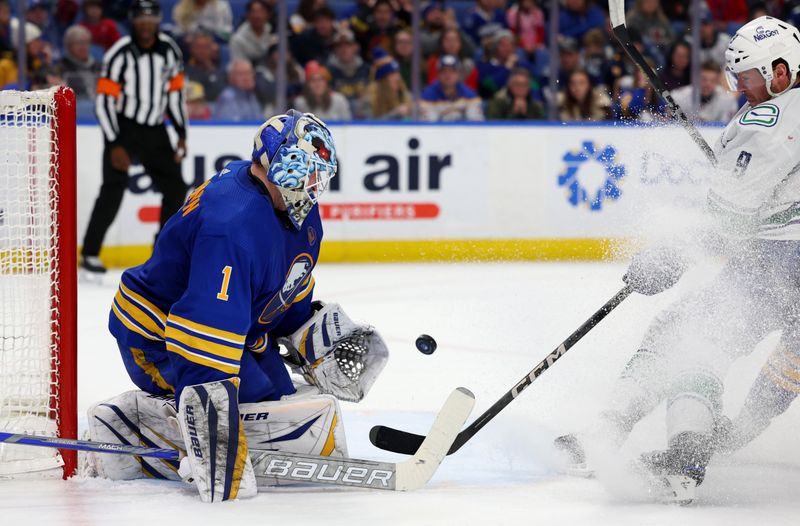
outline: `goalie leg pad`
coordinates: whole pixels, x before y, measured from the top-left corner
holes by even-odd
[[[202,502],[216,502],[254,496],[257,491],[255,477],[248,454],[248,448],[240,418],[238,403],[238,377],[225,380],[190,386],[183,389],[180,399],[179,422],[186,446],[186,458],[182,459],[181,472],[186,472],[186,463],[190,467],[191,479],[196,485]]]
[[[314,395],[310,396],[288,396],[279,401],[241,404],[240,411],[245,434],[249,446],[254,449],[275,449],[285,452],[334,457],[347,457],[348,453],[344,428],[338,401],[331,395]]]
[[[169,425],[168,419],[176,416],[174,400],[171,396],[156,396],[143,391],[129,391],[91,406],[88,411],[88,432],[90,440],[95,441],[159,448],[183,449],[183,440],[177,428]],[[144,458],[125,455],[116,455],[93,453],[88,453],[86,460],[91,472],[98,476],[116,480],[128,480],[146,477],[173,480],[180,480],[177,461],[165,459]]]

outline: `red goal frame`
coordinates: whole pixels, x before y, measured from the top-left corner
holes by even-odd
[[[59,437],[77,439],[77,256],[77,201],[76,100],[75,93],[70,88],[62,87],[54,93],[55,113],[51,126],[52,141],[59,146],[52,153],[51,176],[55,182],[51,191],[57,193],[54,200],[57,204],[55,230],[55,267],[51,287],[53,300],[51,307],[51,335],[54,351],[52,358],[52,377],[51,410],[57,423]],[[77,465],[77,451],[59,450],[64,462],[63,475],[65,480],[75,472]]]

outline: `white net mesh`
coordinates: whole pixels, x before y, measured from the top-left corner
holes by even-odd
[[[37,92],[0,91],[0,431],[55,436],[58,422],[58,368],[56,348],[58,344],[57,277],[58,238],[57,233],[58,190],[55,176],[58,145],[54,114],[54,91]],[[41,471],[58,467],[62,463],[55,449],[0,445],[0,476],[20,472]]]

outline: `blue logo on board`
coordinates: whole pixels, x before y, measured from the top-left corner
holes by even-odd
[[[580,150],[566,152],[562,158],[565,164],[564,170],[558,175],[558,184],[568,190],[568,201],[572,206],[587,205],[591,211],[601,211],[605,200],[619,200],[621,193],[618,182],[626,175],[625,166],[616,162],[616,149],[612,146],[601,147],[591,141],[584,141]],[[601,174],[604,179],[599,186],[587,187],[586,180],[590,177],[589,170],[593,170],[595,174]],[[580,172],[584,172],[585,178],[579,177]]]

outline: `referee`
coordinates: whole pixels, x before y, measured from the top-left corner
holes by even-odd
[[[128,181],[128,169],[135,155],[152,178],[155,188],[162,193],[160,227],[182,206],[187,188],[182,177],[180,163],[186,152],[186,111],[183,90],[184,79],[182,55],[176,43],[168,36],[159,32],[161,9],[156,0],[134,0],[130,8],[132,34],[119,40],[105,53],[102,72],[96,87],[96,113],[105,138],[103,158],[103,182],[94,206],[83,243],[81,267],[91,275],[98,275],[107,271],[98,257],[105,236],[119,209]],[[179,138],[175,150],[171,144],[164,121],[165,111],[169,116]]]

